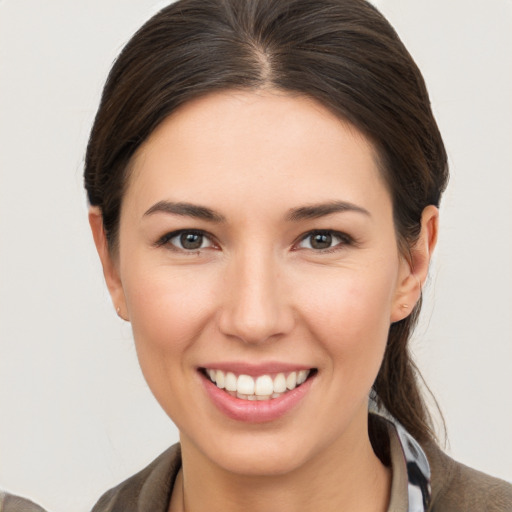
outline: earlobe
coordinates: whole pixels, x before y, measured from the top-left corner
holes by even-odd
[[[88,218],[96,248],[102,265],[104,277],[112,300],[117,313],[120,318],[127,320],[127,311],[123,287],[120,277],[118,267],[110,250],[103,225],[103,220],[100,208],[92,206],[89,209]]]
[[[409,315],[420,298],[423,286],[427,278],[430,262],[437,242],[439,217],[438,209],[434,205],[429,205],[423,210],[421,222],[421,231],[417,241],[410,251],[408,259],[402,256],[401,269],[391,314],[391,323],[399,321],[405,318]]]

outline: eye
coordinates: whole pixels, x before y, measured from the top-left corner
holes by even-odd
[[[193,230],[182,230],[176,232],[168,233],[158,241],[157,245],[169,245],[174,249],[188,252],[197,251],[215,246],[210,238],[206,234],[201,231]]]
[[[297,246],[299,248],[308,249],[318,251],[332,249],[338,246],[350,245],[352,241],[351,237],[342,233],[326,230],[318,230],[306,234],[299,242]]]

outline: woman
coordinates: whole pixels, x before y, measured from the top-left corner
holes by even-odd
[[[85,182],[91,206],[89,220],[117,315],[131,322],[141,369],[155,397],[180,430],[180,445],[170,449],[143,471],[104,495],[93,510],[197,511],[202,510],[282,510],[435,511],[506,510],[512,507],[511,486],[454,463],[437,448],[432,426],[406,346],[420,307],[421,293],[437,238],[439,202],[447,180],[446,155],[421,74],[391,27],[372,6],[359,0],[222,1],[182,0],[164,9],[139,30],[122,52],[108,77],[86,155]]]

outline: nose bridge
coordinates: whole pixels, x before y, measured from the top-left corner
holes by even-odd
[[[220,327],[224,334],[234,336],[248,343],[256,343],[263,342],[272,337],[284,334],[290,330],[293,322],[292,314],[283,292],[283,286],[280,270],[280,263],[273,251],[254,247],[242,251],[230,261],[230,268],[226,278],[225,300],[221,314]]]

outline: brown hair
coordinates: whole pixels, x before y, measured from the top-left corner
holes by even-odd
[[[379,155],[382,172],[392,196],[397,237],[402,252],[406,254],[418,238],[422,211],[428,204],[438,205],[448,177],[446,152],[431,110],[429,98],[422,75],[392,27],[372,5],[362,0],[180,0],[164,9],[146,23],[125,46],[109,74],[87,148],[84,176],[89,202],[101,208],[105,232],[111,249],[116,252],[120,208],[128,177],[130,160],[138,148],[165,118],[187,101],[217,90],[271,88],[304,94],[317,100],[343,119],[353,124],[372,141]],[[420,442],[435,438],[431,420],[417,382],[417,372],[408,351],[408,341],[419,312],[419,303],[407,318],[391,325],[384,360],[373,387],[379,400]]]

